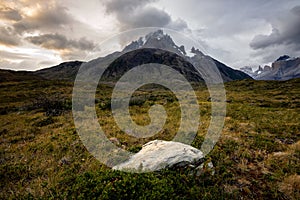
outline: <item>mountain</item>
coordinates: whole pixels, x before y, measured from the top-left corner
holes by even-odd
[[[166,65],[168,66],[172,66],[172,68],[184,75],[188,81],[193,82],[197,82],[204,81],[192,64],[177,54],[172,52],[161,50],[163,49],[151,48],[144,48],[140,49],[137,49],[126,53],[122,55],[112,62],[104,72],[103,75],[103,79],[114,80],[118,79],[129,70],[137,66],[144,64],[153,64],[153,63]],[[145,68],[145,72],[144,70],[143,73],[148,74],[153,73],[153,70],[160,70],[159,72],[161,75],[162,71],[153,65],[151,68]]]
[[[283,56],[279,58],[274,62],[273,61],[271,68],[265,69],[256,77],[256,79],[261,80],[287,80],[300,77],[300,58],[291,58],[288,56]]]
[[[102,78],[107,80],[118,79],[127,71],[136,66],[143,64],[151,63],[164,64],[170,66],[185,76],[189,81],[196,82],[203,81],[203,78],[193,66],[201,60],[200,68],[202,75],[212,74],[216,70],[210,65],[215,65],[225,82],[235,80],[252,79],[250,76],[243,72],[231,68],[215,59],[203,54],[199,49],[192,48],[187,55],[184,45],[177,46],[171,37],[163,32],[161,29],[148,34],[129,44],[120,52],[117,51],[104,57],[97,58],[86,63],[81,61],[64,62],[56,66],[32,72],[32,75],[46,79],[75,80],[77,73],[81,66],[84,66],[83,73],[87,76],[96,77],[106,65],[108,68],[104,73]],[[214,77],[209,77],[209,79],[214,79]]]
[[[247,73],[255,79],[260,80],[287,80],[300,77],[300,57],[294,58],[292,58],[286,55],[282,55],[284,56],[280,56],[277,60],[272,63],[271,67],[266,65],[263,69],[260,65],[258,70],[257,70],[253,72],[251,67],[251,71],[250,69],[246,67],[241,68],[241,70]]]
[[[169,35],[165,34],[164,34],[162,30],[157,30],[156,32],[152,32],[143,37],[141,37],[136,41],[131,42],[130,44],[125,47],[123,51],[127,52],[129,51],[138,49],[143,48],[154,48],[165,49],[178,54],[181,55],[186,55],[185,49],[183,45],[182,45],[179,47],[177,46]]]
[[[259,66],[257,70],[253,71],[252,67],[246,66],[245,66],[239,69],[243,72],[249,75],[253,78],[256,79],[261,73],[266,72],[271,70],[271,67],[267,65],[266,65],[263,67]]]
[[[162,30],[157,30],[159,31],[152,32],[143,37],[141,37],[137,40],[130,43],[120,52],[116,52],[105,57],[98,58],[85,64],[83,72],[87,76],[91,76],[96,75],[99,71],[104,70],[105,66],[109,65],[103,75],[102,79],[118,79],[127,71],[138,65],[153,63],[168,65],[185,76],[189,81],[196,82],[203,81],[203,75],[213,74],[215,70],[211,65],[215,65],[224,81],[240,80],[245,79],[252,79],[250,76],[238,70],[235,70],[216,60],[204,54],[199,50],[193,47],[187,55],[184,45],[177,46],[171,37],[163,32]],[[196,70],[194,66],[201,61],[200,69]],[[152,69],[146,69],[150,72]],[[208,77],[213,80],[214,77]],[[147,70],[143,73],[147,74]],[[199,74],[198,70],[200,71],[201,75]]]

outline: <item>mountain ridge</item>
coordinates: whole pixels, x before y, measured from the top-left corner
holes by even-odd
[[[263,67],[259,66],[259,68],[255,71],[253,71],[251,67],[250,67],[244,66],[246,67],[241,68],[241,70],[254,78],[254,79],[259,80],[287,80],[296,78],[300,78],[300,57],[291,58],[291,57],[287,55],[282,55],[284,56],[281,56],[273,62],[271,66],[267,65]]]

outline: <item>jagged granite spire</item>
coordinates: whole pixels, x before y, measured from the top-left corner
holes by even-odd
[[[164,33],[163,30],[159,30],[150,33],[143,37],[140,37],[138,40],[134,41],[133,41],[122,50],[125,51],[130,51],[135,50],[141,48],[155,48],[169,50],[169,51],[177,53],[177,54],[186,55],[185,48],[183,45],[179,46],[177,46],[173,40],[170,36],[170,35]]]

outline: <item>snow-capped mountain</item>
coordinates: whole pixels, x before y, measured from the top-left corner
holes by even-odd
[[[272,67],[267,65],[262,68],[260,65],[256,71],[252,71],[252,67],[244,67],[240,70],[248,74],[255,79],[260,80],[287,80],[300,77],[300,59],[299,57],[295,58],[290,57],[287,55],[282,55],[284,56],[280,56],[277,60],[272,63]]]
[[[196,55],[201,57],[207,60],[207,62],[212,61],[216,66],[219,70],[222,77],[224,81],[228,81],[246,79],[251,79],[251,77],[247,74],[238,70],[235,70],[229,67],[215,59],[207,55],[204,55],[200,50],[193,47],[189,50],[186,51],[184,45],[178,46],[168,34],[165,34],[162,30],[158,30],[150,33],[143,37],[141,37],[137,40],[132,42],[123,49],[123,52],[125,52],[144,48],[148,48],[165,49],[169,51],[185,57],[191,61],[191,63],[198,61]],[[208,66],[202,66],[204,72],[210,70]]]

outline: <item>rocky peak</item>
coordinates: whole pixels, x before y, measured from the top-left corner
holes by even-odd
[[[137,50],[136,49],[143,47],[144,43],[143,37],[140,37],[138,40],[134,41],[133,41],[122,50],[126,52],[127,51]]]
[[[253,73],[259,74],[263,72],[264,71],[262,67],[259,65],[259,68]]]
[[[158,30],[154,32],[152,32],[150,33],[145,36],[146,41],[148,42],[150,40],[165,40],[171,43],[175,44],[169,35],[165,34],[164,34],[162,30]]]
[[[282,55],[284,56],[281,56],[274,62],[278,61],[282,61],[286,60],[290,58],[290,56],[286,55]]]
[[[204,55],[199,49],[195,49],[195,47],[192,47],[191,51],[190,52],[197,55]]]
[[[163,30],[158,30],[154,32],[152,32],[143,37],[141,37],[136,41],[132,41],[129,45],[125,47],[123,51],[128,51],[135,50],[141,48],[154,48],[165,49],[182,55],[186,55],[185,47],[183,45],[179,46],[177,46],[173,40],[170,36],[170,35],[164,33]]]

